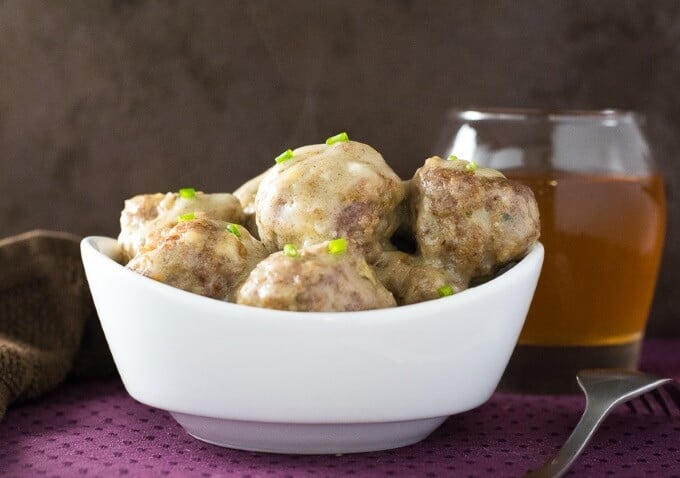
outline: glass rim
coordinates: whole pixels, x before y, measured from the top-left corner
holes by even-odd
[[[615,108],[597,109],[551,109],[529,108],[495,107],[471,107],[467,108],[453,108],[448,110],[447,116],[451,119],[470,121],[518,121],[523,120],[549,122],[581,122],[636,123],[642,122],[643,118],[639,113],[629,110]]]

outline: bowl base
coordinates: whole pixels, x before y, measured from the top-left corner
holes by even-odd
[[[250,451],[292,454],[339,454],[375,451],[396,448],[416,443],[425,438],[444,422],[447,416],[407,421],[375,423],[324,424],[290,423],[274,423],[220,419],[173,412],[172,416],[192,436],[202,441],[219,446]]]

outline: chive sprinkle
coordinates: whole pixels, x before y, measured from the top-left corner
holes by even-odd
[[[478,166],[476,162],[474,161],[469,161],[465,168],[466,171],[469,172],[473,172],[477,170]]]
[[[241,237],[241,233],[237,225],[235,224],[230,224],[226,226],[226,230],[231,233],[237,237]]]
[[[275,160],[276,163],[281,163],[286,161],[292,158],[293,156],[293,152],[290,148],[276,157]]]
[[[325,143],[328,145],[331,145],[338,142],[344,142],[349,141],[349,137],[347,133],[346,132],[342,132],[338,134],[337,134],[326,139]]]
[[[181,188],[180,190],[179,188],[179,193],[180,197],[188,199],[193,198],[195,198],[196,192],[197,191],[193,188]]]
[[[448,158],[449,161],[457,161],[461,158],[459,158],[455,155],[450,155]]]
[[[179,222],[183,222],[190,221],[195,219],[195,213],[191,212],[189,213],[185,213],[178,216],[178,220]]]
[[[347,240],[344,238],[340,238],[329,241],[328,246],[328,253],[335,255],[340,255],[345,253],[347,249]]]
[[[283,248],[283,252],[286,256],[291,257],[297,257],[299,253],[298,250],[295,245],[288,243],[286,244],[285,244]]]
[[[439,297],[444,297],[453,295],[455,292],[451,286],[447,284],[445,284],[437,289],[437,290]]]

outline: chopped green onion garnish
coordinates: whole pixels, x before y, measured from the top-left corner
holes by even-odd
[[[452,161],[456,161],[460,159],[455,155],[450,155],[448,158],[448,160]]]
[[[344,238],[340,238],[329,241],[328,246],[328,253],[335,255],[339,255],[345,253],[347,249],[347,240]]]
[[[293,156],[293,152],[290,148],[276,157],[275,160],[276,163],[281,163],[286,161],[292,158]]]
[[[467,172],[474,172],[478,167],[477,163],[474,161],[469,161],[465,168]]]
[[[182,222],[189,221],[195,219],[195,213],[191,212],[189,213],[185,213],[178,216],[178,221]]]
[[[455,292],[451,286],[447,284],[438,288],[437,290],[439,297],[444,297],[453,295]]]
[[[291,257],[297,257],[299,253],[298,254],[298,249],[293,244],[287,243],[289,244],[285,244],[283,248],[283,252],[286,256]]]
[[[329,145],[339,142],[342,142],[349,141],[349,137],[347,133],[346,132],[342,132],[338,134],[337,134],[326,139],[326,144]]]
[[[179,193],[180,197],[189,199],[190,198],[194,198],[196,194],[196,190],[193,188],[181,188],[180,190],[179,188]]]
[[[504,212],[503,211],[502,216],[503,221],[509,221],[511,218],[510,214]]]
[[[237,237],[241,237],[241,233],[237,225],[235,224],[228,224],[226,228],[227,231],[233,234]]]

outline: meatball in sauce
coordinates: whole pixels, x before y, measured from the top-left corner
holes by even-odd
[[[302,248],[291,253],[289,249],[273,254],[258,264],[241,287],[236,297],[236,302],[247,305],[281,310],[330,312],[353,311],[392,307],[396,305],[394,297],[378,280],[375,274],[356,245],[350,243],[345,251],[332,252],[332,246],[335,241],[326,241],[321,243]]]
[[[423,259],[433,266],[450,271],[469,279],[493,274],[500,266],[523,257],[539,237],[540,229],[538,208],[531,188],[510,180],[494,169],[470,167],[473,163],[461,160],[447,160],[437,157],[430,157],[416,172],[411,183],[409,198],[411,224],[419,252]]]
[[[121,230],[118,241],[121,246],[124,258],[130,260],[145,247],[150,248],[155,247],[155,243],[159,238],[160,231],[167,226],[175,225],[181,215],[191,213],[200,212],[209,218],[241,224],[245,222],[245,216],[239,200],[231,194],[226,193],[208,194],[191,190],[189,194],[172,193],[162,194],[162,193],[138,195],[126,200],[120,219]]]
[[[205,194],[188,188],[177,193],[139,195],[125,201],[118,241],[129,269],[177,288],[221,300],[258,307],[289,311],[338,312],[377,309],[417,303],[451,295],[489,279],[522,258],[538,239],[540,231],[537,204],[531,190],[493,169],[479,168],[475,163],[456,159],[428,158],[409,180],[402,181],[373,147],[350,140],[345,132],[327,139],[327,143],[305,146],[284,152],[269,169],[247,181],[232,194]]]
[[[246,228],[234,224],[208,218],[206,214],[196,213],[194,218],[182,221],[159,232],[158,240],[147,250],[138,254],[127,264],[128,268],[153,279],[184,290],[216,299],[232,301],[235,290],[258,263],[268,255],[266,248],[249,234]]]
[[[344,237],[353,242],[371,259],[379,255],[382,243],[387,241],[397,227],[397,207],[404,196],[404,188],[401,180],[387,164],[379,153],[368,145],[352,141],[345,141],[330,145],[322,144],[302,147],[292,151],[292,156],[269,170],[261,180],[255,199],[256,224],[260,238],[271,251],[281,250],[286,242],[306,246],[339,237]]]

